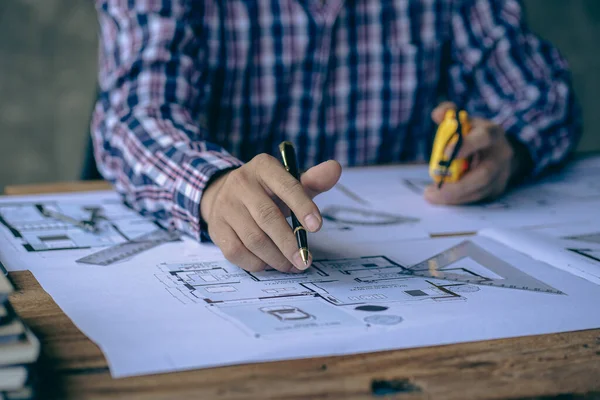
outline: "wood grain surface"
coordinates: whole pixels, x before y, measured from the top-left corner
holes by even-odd
[[[42,399],[294,399],[438,399],[524,399],[571,398],[600,399],[600,329],[565,333],[355,355],[243,365],[119,379],[111,379],[106,361],[98,347],[81,333],[41,287],[29,271],[9,273],[17,291],[9,298],[19,314],[42,341],[42,356],[39,364]],[[55,186],[54,192],[66,186]],[[26,193],[34,193],[29,186]],[[21,194],[17,189],[11,194]]]
[[[83,181],[81,182],[66,182],[42,184],[23,185],[13,186],[6,186],[4,189],[4,195],[19,195],[42,194],[64,192],[98,191],[103,190],[108,190],[111,188],[109,183],[105,181]]]

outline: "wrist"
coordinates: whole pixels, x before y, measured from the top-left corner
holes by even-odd
[[[226,169],[228,170],[223,170],[216,173],[210,178],[203,192],[200,203],[200,217],[206,224],[212,211],[216,195],[224,182],[226,177],[231,170],[232,169]]]

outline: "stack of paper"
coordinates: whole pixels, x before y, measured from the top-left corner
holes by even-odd
[[[40,349],[40,345],[38,340],[17,315],[8,300],[8,296],[13,290],[4,267],[0,264],[0,309],[0,399],[27,399],[34,398],[33,371],[34,365],[38,358]]]
[[[256,362],[349,354],[600,328],[600,314],[594,306],[600,302],[600,187],[597,183],[600,158],[570,165],[568,169],[535,185],[521,187],[493,202],[461,207],[434,206],[423,200],[422,190],[431,183],[427,167],[383,167],[346,170],[336,188],[315,198],[323,217],[323,228],[308,238],[315,263],[303,274],[283,274],[270,268],[260,272],[245,271],[227,261],[218,247],[186,237],[179,241],[169,241],[110,263],[81,263],[100,254],[118,255],[120,246],[139,243],[139,238],[160,228],[160,223],[146,219],[124,205],[115,191],[0,198],[0,258],[10,270],[28,269],[79,329],[102,349],[113,378]],[[31,362],[38,352],[30,345],[35,339],[23,328]],[[82,224],[94,216],[100,216],[97,230],[82,229]],[[21,358],[8,364],[28,363]]]
[[[284,274],[270,269],[260,272],[243,271],[209,248],[190,242],[168,243],[111,267],[63,267],[36,270],[36,278],[81,331],[99,346],[106,357],[113,378],[257,362],[349,354],[600,328],[600,315],[594,305],[600,303],[600,286],[544,262],[491,238],[492,234],[487,237],[481,235],[399,241],[369,241],[345,246],[330,242],[320,250],[313,240],[315,263],[303,274]]]

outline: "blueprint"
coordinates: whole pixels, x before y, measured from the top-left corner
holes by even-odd
[[[570,223],[533,227],[529,230],[534,232],[550,236],[560,240],[559,244],[563,248],[586,258],[591,261],[600,263],[600,213],[597,215],[591,215],[586,220],[576,221]]]
[[[323,225],[319,232],[311,234],[309,238],[309,245],[312,250],[325,249],[331,251],[335,249],[343,249],[351,244],[375,241],[420,239],[429,237],[428,232],[421,227],[421,220],[411,214],[411,210],[397,210],[391,211],[383,205],[375,207],[359,198],[345,186],[336,186],[331,191],[318,195],[314,200],[320,210],[323,220]],[[339,257],[344,251],[337,253]]]
[[[342,178],[342,182],[356,193],[364,202],[377,209],[383,209],[391,213],[403,212],[420,221],[415,226],[431,234],[444,234],[460,232],[473,232],[490,227],[515,228],[525,228],[565,223],[570,223],[596,215],[600,202],[600,162],[594,159],[571,164],[561,171],[531,184],[521,185],[495,200],[460,206],[450,206],[432,205],[423,200],[423,192],[431,182],[426,165],[394,169],[390,167],[378,169],[378,180],[363,170],[350,170]]]
[[[73,261],[79,256],[104,248],[123,243],[160,228],[156,223],[142,217],[138,213],[124,205],[119,197],[113,192],[100,192],[95,194],[58,195],[38,197],[34,196],[6,197],[0,201],[0,232],[7,244],[0,250],[8,268],[12,270],[34,268],[39,265],[50,265],[56,262],[64,265]],[[97,222],[92,230],[75,224],[79,221],[89,221],[93,216]]]
[[[190,242],[168,243],[116,268],[87,268],[56,270],[40,269],[35,272],[38,281],[81,330],[101,348],[107,358],[113,377],[119,377],[254,362],[349,354],[600,327],[600,316],[593,307],[600,299],[599,286],[525,255],[487,237],[474,236],[469,238],[422,239],[409,241],[371,242],[352,245],[345,258],[317,259],[305,273],[286,274],[270,269],[259,272],[244,271],[226,261],[214,247]],[[419,265],[433,263],[438,266],[425,274]]]
[[[600,328],[600,261],[599,231],[593,219],[598,209],[597,189],[592,174],[600,162],[578,164],[535,187],[524,186],[496,202],[465,207],[440,207],[428,205],[420,195],[429,180],[426,167],[377,167],[344,171],[340,185],[315,199],[324,217],[321,232],[308,234],[309,245],[315,261],[306,272],[288,275],[269,268],[260,272],[248,272],[228,262],[216,246],[189,238],[164,244],[107,267],[76,264],[77,259],[103,248],[128,241],[157,227],[121,204],[115,192],[0,198],[0,259],[10,269],[29,268],[43,287],[80,330],[98,345],[108,360],[112,377],[121,377],[229,365],[358,353]],[[64,221],[85,221],[100,215],[97,232]],[[432,233],[466,233],[480,230],[476,234],[430,239]],[[575,227],[581,219],[589,223]]]
[[[460,301],[466,300],[459,294],[467,284],[411,277],[408,269],[383,256],[373,256],[350,259],[316,261],[305,274],[284,274],[272,269],[254,273],[244,271],[225,261],[184,264],[165,264],[159,266],[160,272],[156,275],[170,293],[184,304],[191,303],[206,305],[212,310],[242,324],[255,336],[268,335],[304,330],[316,331],[324,329],[368,328],[371,324],[392,325],[391,316],[384,322],[374,317],[367,319],[355,319],[339,307],[343,307],[362,312],[386,311],[392,303]]]
[[[567,238],[557,238],[550,235],[532,230],[494,229],[486,229],[479,232],[483,236],[489,237],[528,255],[533,258],[544,262],[556,268],[562,269],[596,284],[600,285],[600,243],[596,243],[596,233],[571,236]]]
[[[395,325],[403,321],[401,317],[380,312],[388,310],[392,305],[405,306],[418,302],[450,302],[467,300],[461,293],[471,293],[479,291],[481,285],[559,294],[563,293],[535,279],[486,251],[468,239],[425,262],[410,267],[401,265],[384,256],[376,256],[331,260],[316,260],[308,271],[302,274],[283,274],[273,269],[257,272],[244,271],[226,261],[218,261],[181,264],[162,264],[156,276],[168,292],[184,304],[193,303],[203,305],[246,328],[255,337],[295,331],[314,331],[334,329],[368,328],[374,325]],[[339,308],[376,314],[360,319],[353,318]],[[435,262],[436,274],[430,271]]]
[[[94,247],[103,247],[125,242],[157,228],[155,224],[142,218],[135,212],[123,206],[118,199],[102,199],[92,203],[75,203],[50,201],[34,203],[0,204],[0,221],[21,244],[26,251],[31,252],[86,249]],[[101,212],[98,232],[93,233],[68,223],[59,220],[47,215],[48,209],[76,219],[87,219],[92,212]]]
[[[540,226],[531,227],[527,230],[551,236],[555,238],[578,241],[591,244],[596,244],[600,245],[600,212],[596,215],[589,215],[584,219],[565,223],[551,224],[547,224]]]

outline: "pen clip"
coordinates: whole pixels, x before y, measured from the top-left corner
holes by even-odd
[[[294,170],[295,172],[297,168],[293,144],[289,141],[284,141],[280,143],[279,148],[284,168],[286,169],[286,171],[294,175]]]

